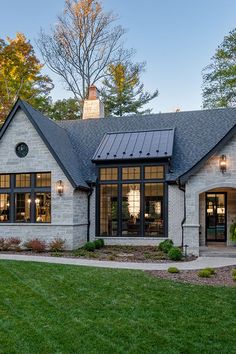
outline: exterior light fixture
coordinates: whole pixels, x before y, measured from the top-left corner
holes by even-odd
[[[64,191],[64,185],[62,181],[63,180],[59,180],[59,182],[58,180],[56,184],[57,186],[57,192],[59,196],[62,196]]]
[[[223,174],[224,172],[225,174],[227,167],[226,155],[222,155],[221,154],[219,163],[220,169],[220,170]]]
[[[31,203],[31,199],[29,197],[27,201],[28,203],[29,205]]]

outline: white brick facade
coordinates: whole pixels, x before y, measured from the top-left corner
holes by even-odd
[[[226,145],[224,148],[207,161],[201,169],[197,173],[190,177],[186,185],[186,221],[184,225],[184,243],[189,246],[189,252],[199,255],[199,244],[204,245],[205,243],[205,192],[210,191],[223,191],[227,192],[228,200],[227,208],[228,212],[227,218],[228,224],[227,244],[231,244],[229,237],[229,229],[230,225],[236,216],[236,209],[235,205],[236,199],[236,194],[234,188],[236,188],[236,137],[234,136]],[[222,154],[226,155],[227,159],[227,171],[223,174],[219,168],[219,159]]]
[[[88,219],[88,193],[81,191],[75,190],[39,135],[22,110],[18,110],[0,141],[0,173],[26,173],[51,172],[52,184],[51,195],[52,199],[51,224],[34,224],[28,223],[0,224],[0,237],[19,237],[24,241],[35,238],[39,238],[48,242],[57,237],[66,239],[66,249],[74,249],[82,245],[87,241]],[[184,231],[182,236],[182,223],[184,219],[184,192],[175,185],[168,185],[168,214],[167,218],[168,226],[168,238],[172,239],[177,247],[187,243],[189,252],[198,255],[199,251],[199,245],[205,245],[205,191],[222,191],[227,192],[227,244],[230,244],[229,229],[232,222],[236,220],[236,137],[233,137],[219,153],[211,158],[198,172],[191,176],[186,184],[186,217],[183,227]],[[143,245],[156,245],[166,238],[144,237],[106,237],[105,240],[106,244]],[[96,239],[96,192],[94,188],[90,201],[90,240]],[[18,158],[15,152],[15,146],[21,142],[25,142],[29,147],[29,154],[24,158]],[[223,153],[227,158],[227,172],[222,174],[219,169],[219,157]],[[62,196],[57,195],[56,184],[58,180],[62,180],[64,184],[64,192]]]
[[[0,237],[18,237],[24,241],[33,238],[39,238],[49,242],[57,236],[66,240],[66,248],[71,249],[77,247],[86,241],[87,227],[87,193],[74,191],[72,186],[29,120],[25,115],[23,111],[18,111],[11,122],[0,142],[0,173],[18,173],[51,172],[52,183],[51,198],[52,207],[51,224],[4,224],[0,223]],[[24,158],[18,158],[15,152],[15,148],[18,142],[25,142],[29,148],[29,154]],[[56,191],[56,182],[61,179],[64,184],[64,192],[62,196],[59,196]]]

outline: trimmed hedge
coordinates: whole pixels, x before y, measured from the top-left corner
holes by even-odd
[[[168,253],[168,257],[170,260],[179,261],[183,258],[183,255],[181,250],[177,247],[171,247]]]
[[[173,246],[173,241],[169,239],[166,240],[161,242],[158,247],[159,250],[165,252],[163,253],[168,253],[169,251]]]
[[[174,273],[180,273],[180,270],[176,267],[169,267],[167,271],[170,273],[176,274]]]

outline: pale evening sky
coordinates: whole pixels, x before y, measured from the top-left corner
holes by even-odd
[[[218,44],[222,42],[223,38],[231,30],[236,27],[236,0],[108,0],[103,0],[106,10],[112,10],[120,16],[119,23],[128,30],[126,37],[126,47],[137,49],[135,61],[147,61],[147,69],[142,78],[145,85],[145,89],[151,91],[158,88],[160,93],[158,98],[151,102],[150,106],[154,112],[163,112],[172,111],[178,107],[182,110],[201,109],[201,86],[202,82],[201,71],[208,64]],[[64,0],[16,0],[6,1],[1,0],[0,15],[0,39],[7,36],[14,37],[17,31],[24,33],[34,46],[38,57],[39,53],[35,45],[35,41],[41,27],[46,30],[55,23],[57,15],[63,10]],[[51,73],[49,69],[44,69],[55,81],[56,86],[52,95],[54,99],[73,96],[67,92],[58,78]]]

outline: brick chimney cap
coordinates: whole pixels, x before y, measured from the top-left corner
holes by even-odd
[[[88,100],[94,100],[99,99],[99,91],[95,85],[91,85],[88,90]]]

